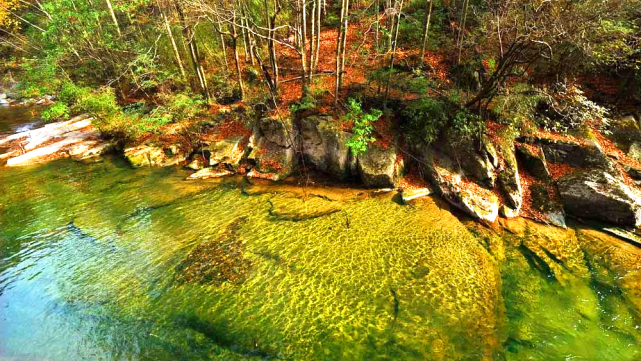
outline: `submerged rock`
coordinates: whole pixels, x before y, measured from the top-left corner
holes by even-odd
[[[637,226],[641,225],[641,200],[624,182],[621,178],[598,168],[590,171],[578,172],[565,177],[558,181],[558,188],[567,212],[577,217],[594,219],[621,225]]]
[[[187,179],[188,180],[206,179],[219,178],[227,176],[234,174],[234,172],[224,168],[218,167],[220,168],[205,168],[196,172],[190,175]]]
[[[390,146],[388,150],[376,145],[370,145],[365,153],[358,156],[358,172],[363,183],[366,187],[377,188],[387,188],[394,187],[400,179],[401,174],[404,166],[403,162],[397,156],[397,150],[395,146]]]
[[[404,204],[405,203],[406,204],[416,199],[426,197],[433,193],[430,189],[426,188],[421,188],[419,189],[407,190],[403,190],[401,194],[401,198]]]
[[[205,242],[195,247],[175,269],[175,278],[178,283],[198,283],[219,286],[224,283],[235,284],[243,283],[248,276],[252,264],[251,260],[245,259],[243,242],[238,233],[238,231],[246,221],[245,218],[239,218],[226,227],[221,235],[214,240]]]

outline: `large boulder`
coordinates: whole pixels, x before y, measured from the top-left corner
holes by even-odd
[[[359,155],[357,164],[358,170],[361,180],[365,186],[373,188],[391,188],[395,186],[400,179],[401,174],[403,170],[403,163],[397,155],[397,150],[396,146],[390,146],[386,149],[380,146],[374,144],[369,146],[366,152]]]
[[[266,178],[273,180],[282,180],[288,176],[293,172],[296,162],[296,157],[295,140],[297,135],[292,125],[292,121],[288,119],[282,121],[274,118],[264,118],[260,120],[255,128],[248,145],[251,150],[246,158],[253,166],[253,170],[247,175],[251,177]]]
[[[346,180],[355,174],[355,159],[346,143],[350,134],[334,127],[332,116],[311,116],[301,120],[300,124],[300,128],[302,143],[302,148],[305,159],[306,165],[333,176],[341,180]]]
[[[489,188],[493,188],[495,183],[495,166],[498,162],[498,157],[496,151],[490,142],[481,141],[471,138],[454,139],[453,135],[443,137],[433,145],[434,147],[442,153],[448,154],[461,168],[464,174],[477,180]]]
[[[614,175],[603,169],[596,168],[588,171],[574,173],[565,177],[558,181],[558,188],[563,201],[566,212],[578,217],[594,219],[625,226],[641,226],[641,200],[625,183],[619,175]]]
[[[418,147],[415,152],[420,160],[420,164],[423,171],[428,176],[438,192],[446,201],[474,218],[491,223],[495,222],[499,213],[499,202],[497,197],[489,191],[481,187],[465,177],[453,160],[447,155],[439,152],[428,147]],[[470,189],[469,185],[477,185]]]
[[[549,179],[550,175],[544,153],[538,144],[521,143],[517,143],[516,148],[518,156],[527,171],[534,177],[542,179]]]
[[[202,149],[202,155],[203,153],[212,167],[220,164],[224,164],[236,169],[245,157],[248,150],[247,145],[249,141],[249,137],[245,136],[236,136],[228,139],[217,141]]]
[[[544,159],[549,162],[554,163],[561,163],[568,164],[575,167],[605,167],[609,166],[610,162],[607,156],[596,142],[592,141],[586,141],[582,144],[569,141],[562,141],[542,138],[537,140],[544,154]]]

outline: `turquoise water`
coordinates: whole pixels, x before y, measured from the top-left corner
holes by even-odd
[[[577,227],[566,231],[519,220],[505,226],[512,231],[485,228],[458,218],[437,198],[427,198],[408,205],[399,205],[390,194],[375,195],[359,188],[301,188],[294,185],[249,182],[239,178],[186,182],[187,172],[178,168],[134,170],[116,157],[93,164],[82,164],[67,160],[19,169],[0,168],[0,360],[207,360],[211,359],[366,360],[640,360],[641,250],[591,229]]]

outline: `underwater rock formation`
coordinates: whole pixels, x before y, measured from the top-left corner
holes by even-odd
[[[205,242],[195,247],[175,269],[176,273],[175,278],[178,283],[193,283],[210,284],[218,286],[224,283],[235,284],[241,284],[247,277],[252,265],[251,261],[244,258],[244,247],[242,238],[238,235],[238,231],[247,220],[244,218],[239,218],[228,225],[223,231],[221,235],[214,240]]]

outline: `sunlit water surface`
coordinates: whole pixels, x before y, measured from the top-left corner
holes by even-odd
[[[320,189],[254,184],[238,179],[186,182],[187,172],[179,169],[133,169],[116,158],[93,164],[81,164],[66,160],[20,169],[0,168],[0,360],[201,360],[214,359],[379,360],[641,360],[639,320],[640,293],[639,278],[640,253],[637,248],[588,229],[563,231],[521,222],[526,235],[490,231],[459,220],[438,200],[428,198],[409,205],[400,205],[389,195],[374,196],[356,189]],[[218,265],[213,274],[206,263]]]

